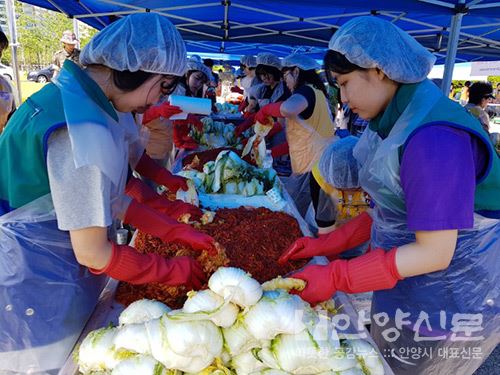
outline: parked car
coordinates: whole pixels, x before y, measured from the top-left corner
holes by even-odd
[[[48,66],[37,71],[32,71],[28,73],[27,79],[31,81],[35,81],[41,83],[45,83],[51,80],[54,74],[55,70],[53,65]]]
[[[9,79],[12,80],[14,76],[13,74],[13,70],[10,66],[6,66],[6,65],[0,63],[0,74]]]

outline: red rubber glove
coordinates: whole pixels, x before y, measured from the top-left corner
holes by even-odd
[[[247,116],[244,121],[237,126],[234,132],[235,137],[240,137],[243,132],[244,132],[252,126],[255,122],[255,113],[254,113]]]
[[[156,282],[172,286],[183,285],[198,290],[207,279],[199,263],[194,259],[190,257],[176,257],[168,259],[158,254],[151,253],[147,254],[142,254],[130,246],[122,245],[112,244],[112,256],[107,266],[103,270],[88,269],[94,274],[105,274],[115,279],[128,282],[132,284],[142,284]]]
[[[201,132],[203,129],[203,124],[200,120],[198,116],[190,114],[186,120],[175,120],[173,123],[173,139],[174,143],[177,148],[182,148],[190,150],[198,148],[198,145],[189,135],[192,125]]]
[[[238,109],[239,112],[243,112],[248,105],[248,103],[246,99],[245,99],[239,104]]]
[[[329,299],[338,291],[342,291],[348,293],[359,293],[393,288],[399,280],[403,279],[398,272],[395,261],[397,248],[394,248],[387,252],[381,249],[376,249],[358,257],[350,260],[335,260],[325,266],[315,265],[308,266],[303,270],[292,275],[292,277],[306,281],[307,285],[303,291],[296,293],[304,300],[313,305]]]
[[[241,88],[237,86],[232,86],[230,89],[231,92],[234,93],[243,94],[244,92],[245,91]]]
[[[159,238],[165,242],[178,242],[186,244],[199,251],[206,250],[213,256],[217,253],[214,243],[214,239],[210,236],[201,232],[197,231],[188,225],[180,223],[144,204],[132,200],[125,214],[124,222],[132,225],[142,231]]]
[[[321,235],[317,238],[305,237],[300,238],[293,243],[280,257],[278,261],[282,265],[291,259],[295,260],[297,259],[310,258],[314,256],[335,256],[364,243],[370,239],[371,232],[371,228],[373,221],[368,213],[364,212],[363,213],[346,223],[330,233]]]
[[[199,220],[203,214],[201,210],[197,207],[188,203],[186,203],[180,200],[170,201],[166,197],[159,195],[150,187],[138,178],[132,177],[128,182],[125,189],[125,193],[139,203],[143,203],[167,215],[176,221],[181,215],[190,214],[190,220]]]
[[[277,122],[274,122],[273,127],[269,132],[266,137],[266,139],[270,139],[274,137],[274,135],[275,135],[284,129],[281,123]]]
[[[289,154],[289,147],[288,142],[284,142],[271,148],[271,154],[273,158],[278,157]]]
[[[160,185],[164,185],[166,187],[172,192],[176,192],[180,189],[184,190],[184,191],[188,189],[186,179],[180,176],[174,176],[171,172],[164,168],[159,165],[145,153],[144,153],[135,168],[135,169],[140,175],[150,179],[151,180]]]
[[[173,106],[167,102],[161,103],[163,104],[153,106],[147,109],[144,113],[143,117],[142,124],[146,124],[160,117],[167,119],[174,115],[182,112],[179,106]]]
[[[269,117],[283,117],[283,116],[280,109],[282,104],[282,102],[277,102],[275,103],[271,103],[266,105],[259,110],[256,115],[255,118],[256,121],[264,125],[269,123],[270,121]]]

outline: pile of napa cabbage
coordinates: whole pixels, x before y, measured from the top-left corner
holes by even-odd
[[[373,347],[364,340],[340,340],[328,314],[318,306],[313,308],[297,296],[287,292],[287,282],[293,288],[301,288],[294,279],[283,279],[261,285],[241,269],[228,267],[217,270],[211,277],[208,284],[209,289],[190,293],[182,309],[173,311],[159,301],[145,300],[136,301],[123,311],[119,318],[119,326],[100,329],[89,333],[80,346],[77,360],[82,374],[108,374],[117,375],[132,374],[155,375],[182,374],[266,374],[270,375],[287,374],[384,374],[382,362]],[[270,290],[276,287],[285,288]]]

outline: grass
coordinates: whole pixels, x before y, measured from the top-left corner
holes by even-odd
[[[21,71],[20,74],[21,88],[22,100],[23,102],[30,96],[41,89],[44,85],[44,84],[31,81],[27,81],[27,73]]]

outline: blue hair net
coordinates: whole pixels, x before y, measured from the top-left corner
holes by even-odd
[[[153,13],[139,13],[127,16],[109,25],[94,36],[81,52],[80,61],[83,65],[98,64],[120,71],[128,70],[132,72],[141,71],[162,74],[168,74],[180,76],[186,72],[186,51],[184,42],[174,25],[166,17]]]
[[[422,81],[426,78],[435,62],[436,58],[412,37],[392,23],[373,16],[365,16],[352,19],[339,28],[329,41],[329,48],[342,54],[352,63],[364,68],[379,68],[392,80],[402,83],[414,83]]]
[[[320,174],[327,183],[338,189],[351,189],[360,187],[358,176],[358,163],[353,154],[353,150],[358,141],[358,138],[353,136],[349,136],[334,142],[326,148],[321,157],[318,166]]]
[[[309,56],[301,54],[291,54],[283,59],[281,62],[283,68],[286,67],[297,67],[303,70],[308,70],[317,69],[321,68],[317,61]]]
[[[271,53],[259,53],[256,58],[257,65],[265,65],[274,67],[280,70],[282,68],[280,59],[275,55]]]
[[[214,79],[211,69],[205,65],[203,63],[198,55],[194,55],[189,59],[187,61],[187,70],[190,71],[192,70],[199,71],[206,75],[209,81],[213,81]]]
[[[251,55],[245,55],[240,58],[241,65],[242,64],[250,68],[255,68],[257,65],[257,60],[255,56]]]

